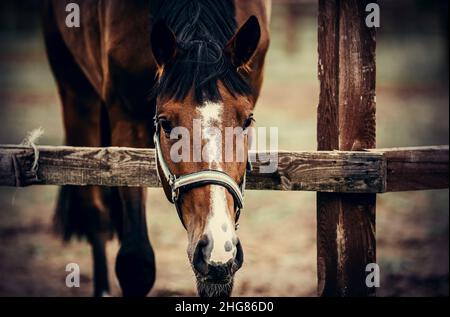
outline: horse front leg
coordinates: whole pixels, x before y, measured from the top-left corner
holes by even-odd
[[[156,272],[154,254],[152,247],[150,243],[147,231],[145,208],[146,189],[140,188],[119,188],[119,193],[122,204],[123,214],[123,226],[121,246],[116,259],[116,273],[124,296],[129,297],[141,297],[146,296],[153,286]]]
[[[140,188],[119,187],[117,189],[121,206],[122,217],[121,226],[121,245],[116,260],[116,265],[115,270],[124,296],[142,297],[148,294],[154,284],[155,278],[155,264],[154,253],[148,235],[146,221],[146,210],[145,206],[146,198],[146,189]],[[112,145],[122,147],[148,148],[152,146],[151,130],[153,126],[151,118],[146,120],[137,119],[133,119],[123,113],[121,108],[117,107],[111,107],[110,112]]]

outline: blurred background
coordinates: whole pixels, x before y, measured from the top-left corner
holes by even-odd
[[[449,144],[448,41],[448,0],[379,0],[381,11],[381,25],[377,37],[377,147],[415,146]],[[50,231],[57,187],[36,187],[22,189],[0,188],[0,296],[90,296],[92,292],[92,266],[89,245],[84,240],[64,244]],[[266,192],[249,191],[246,195],[246,210],[242,217],[239,233],[245,252],[245,264],[236,276],[234,296],[315,296],[317,284],[316,271],[316,238],[315,193],[293,192]],[[382,275],[378,296],[449,296],[449,190],[378,195],[377,207],[377,252]],[[279,149],[292,150],[316,150],[316,114],[319,92],[317,73],[317,0],[274,0],[271,49],[268,56],[264,88],[256,112],[258,126],[279,127]],[[19,144],[28,131],[41,126],[46,131],[39,144],[60,145],[64,143],[61,113],[54,82],[46,58],[39,22],[39,0],[1,0],[0,5],[0,144]],[[157,281],[149,296],[195,295],[194,278],[186,256],[187,237],[173,207],[166,200],[161,190],[149,190],[148,205],[149,232],[157,259]],[[69,289],[65,285],[65,265],[71,262],[79,263],[81,271],[81,287]],[[112,294],[119,297],[120,293],[114,275],[114,261],[118,246],[115,240],[108,245]]]

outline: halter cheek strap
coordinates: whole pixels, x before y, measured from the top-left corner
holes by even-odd
[[[242,184],[238,185],[233,178],[224,172],[216,170],[205,170],[180,176],[176,176],[172,174],[166,162],[163,157],[160,141],[159,124],[155,123],[156,131],[154,137],[156,161],[160,168],[162,173],[162,176],[157,169],[159,179],[161,180],[161,175],[170,187],[171,191],[171,196],[169,201],[175,205],[179,217],[184,227],[186,228],[179,205],[180,191],[188,189],[212,184],[221,186],[227,189],[233,197],[236,207],[236,230],[238,226],[237,222],[238,222],[241,210],[244,208],[244,194],[247,170],[251,170],[251,164],[248,160],[247,169],[244,175]]]

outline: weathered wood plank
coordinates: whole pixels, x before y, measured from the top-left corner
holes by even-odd
[[[260,167],[267,164],[260,161],[254,162],[254,171],[249,174],[247,189],[263,190],[308,191],[364,193],[382,193],[388,191],[433,189],[448,188],[449,162],[449,146],[435,146],[433,147],[381,149],[369,150],[365,152],[326,151],[308,152],[278,152],[278,171],[268,174],[259,173]],[[145,187],[160,187],[155,170],[154,150],[150,149],[51,147],[46,146],[38,147],[40,155],[38,176],[30,170],[35,157],[32,149],[16,146],[0,146],[0,186],[24,186],[36,184],[49,185],[91,185]]]
[[[318,66],[318,75],[320,82],[320,94],[317,115],[317,134],[318,150],[339,150],[339,38],[340,34],[339,19],[339,7],[338,2],[331,0],[320,0],[318,18],[318,51],[319,55]],[[324,296],[335,293],[337,288],[337,259],[336,226],[338,220],[339,196],[333,193],[317,192],[317,256],[318,296]]]
[[[318,69],[320,84],[320,90],[319,105],[317,111],[317,146],[319,151],[339,149],[339,7],[337,1],[327,0],[319,0],[318,29],[318,50],[319,54]],[[317,292],[320,297],[333,293],[337,288],[337,265],[336,224],[338,220],[339,197],[334,193],[317,192],[317,277],[318,283]]]
[[[56,147],[38,146],[39,156],[38,174],[31,177],[19,177],[20,183],[16,186],[25,186],[34,184],[57,185],[75,185],[128,186],[132,187],[139,186],[157,186],[157,180],[156,167],[154,157],[154,151],[141,149],[117,148],[94,148]],[[16,175],[24,171],[29,171],[34,160],[34,149],[19,147],[9,146],[1,148],[1,157],[15,157],[22,170],[12,173]],[[2,177],[0,184],[7,185]],[[6,170],[0,174],[6,174]]]
[[[375,59],[376,41],[376,29],[367,27],[365,21],[367,15],[365,8],[370,3],[377,3],[373,0],[348,0],[340,2],[340,66],[339,101],[340,150],[349,151],[359,151],[376,147],[376,105],[375,101],[376,85],[376,63]],[[337,224],[338,246],[338,282],[340,296],[375,296],[376,288],[366,286],[366,280],[367,272],[365,271],[367,264],[376,262],[376,195],[367,193],[362,195],[342,194],[339,220]]]
[[[360,153],[342,152],[333,151],[329,152],[324,151],[322,152],[278,152],[278,170],[272,174],[263,174],[258,172],[260,166],[265,164],[258,162],[254,163],[254,172],[250,173],[247,183],[249,189],[265,189],[299,191],[347,192],[358,193],[366,192],[366,190],[378,192],[384,191],[385,165],[382,155],[369,157]]]
[[[443,189],[449,187],[449,146],[433,146],[431,147],[421,147],[399,148],[369,150],[374,153],[382,153],[387,161],[387,180],[386,191],[390,192],[433,189]]]
[[[156,187],[160,186],[156,173],[155,156],[154,150],[150,149],[50,147],[46,146],[38,147],[39,153],[39,166],[37,176],[30,172],[31,166],[34,159],[34,151],[28,148],[9,146],[0,146],[0,162],[16,162],[16,168],[11,164],[0,164],[0,185],[7,186],[23,186],[35,184],[60,185],[100,185],[105,186]],[[353,152],[278,152],[278,171],[268,174],[260,172],[260,167],[267,164],[260,161],[253,162],[254,169],[248,176],[247,189],[270,190],[276,190],[342,192],[360,193],[367,192],[377,193],[385,191],[385,162],[381,153]]]
[[[318,68],[318,75],[320,82],[320,90],[319,103],[317,113],[318,117],[317,124],[317,138],[319,151],[334,150],[339,150],[339,144],[339,68],[339,23],[338,6],[336,2],[332,0],[324,0],[319,2],[318,31],[318,51],[319,55]]]
[[[365,6],[370,2],[366,0],[349,0],[345,1],[329,0],[319,0],[319,77],[321,81],[321,92],[318,111],[318,144],[320,150],[331,150],[358,151],[375,146],[375,30],[367,28],[365,24]],[[331,194],[319,192],[317,196],[318,285],[318,295],[323,296],[367,296],[375,294],[375,289],[365,286],[365,266],[376,261],[375,242],[375,210],[376,194]]]

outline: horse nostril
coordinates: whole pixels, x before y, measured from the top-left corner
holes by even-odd
[[[208,239],[205,235],[197,244],[193,257],[192,262],[193,265],[196,270],[203,275],[207,275],[208,273],[208,265],[205,260],[204,251],[205,248],[208,244]]]

